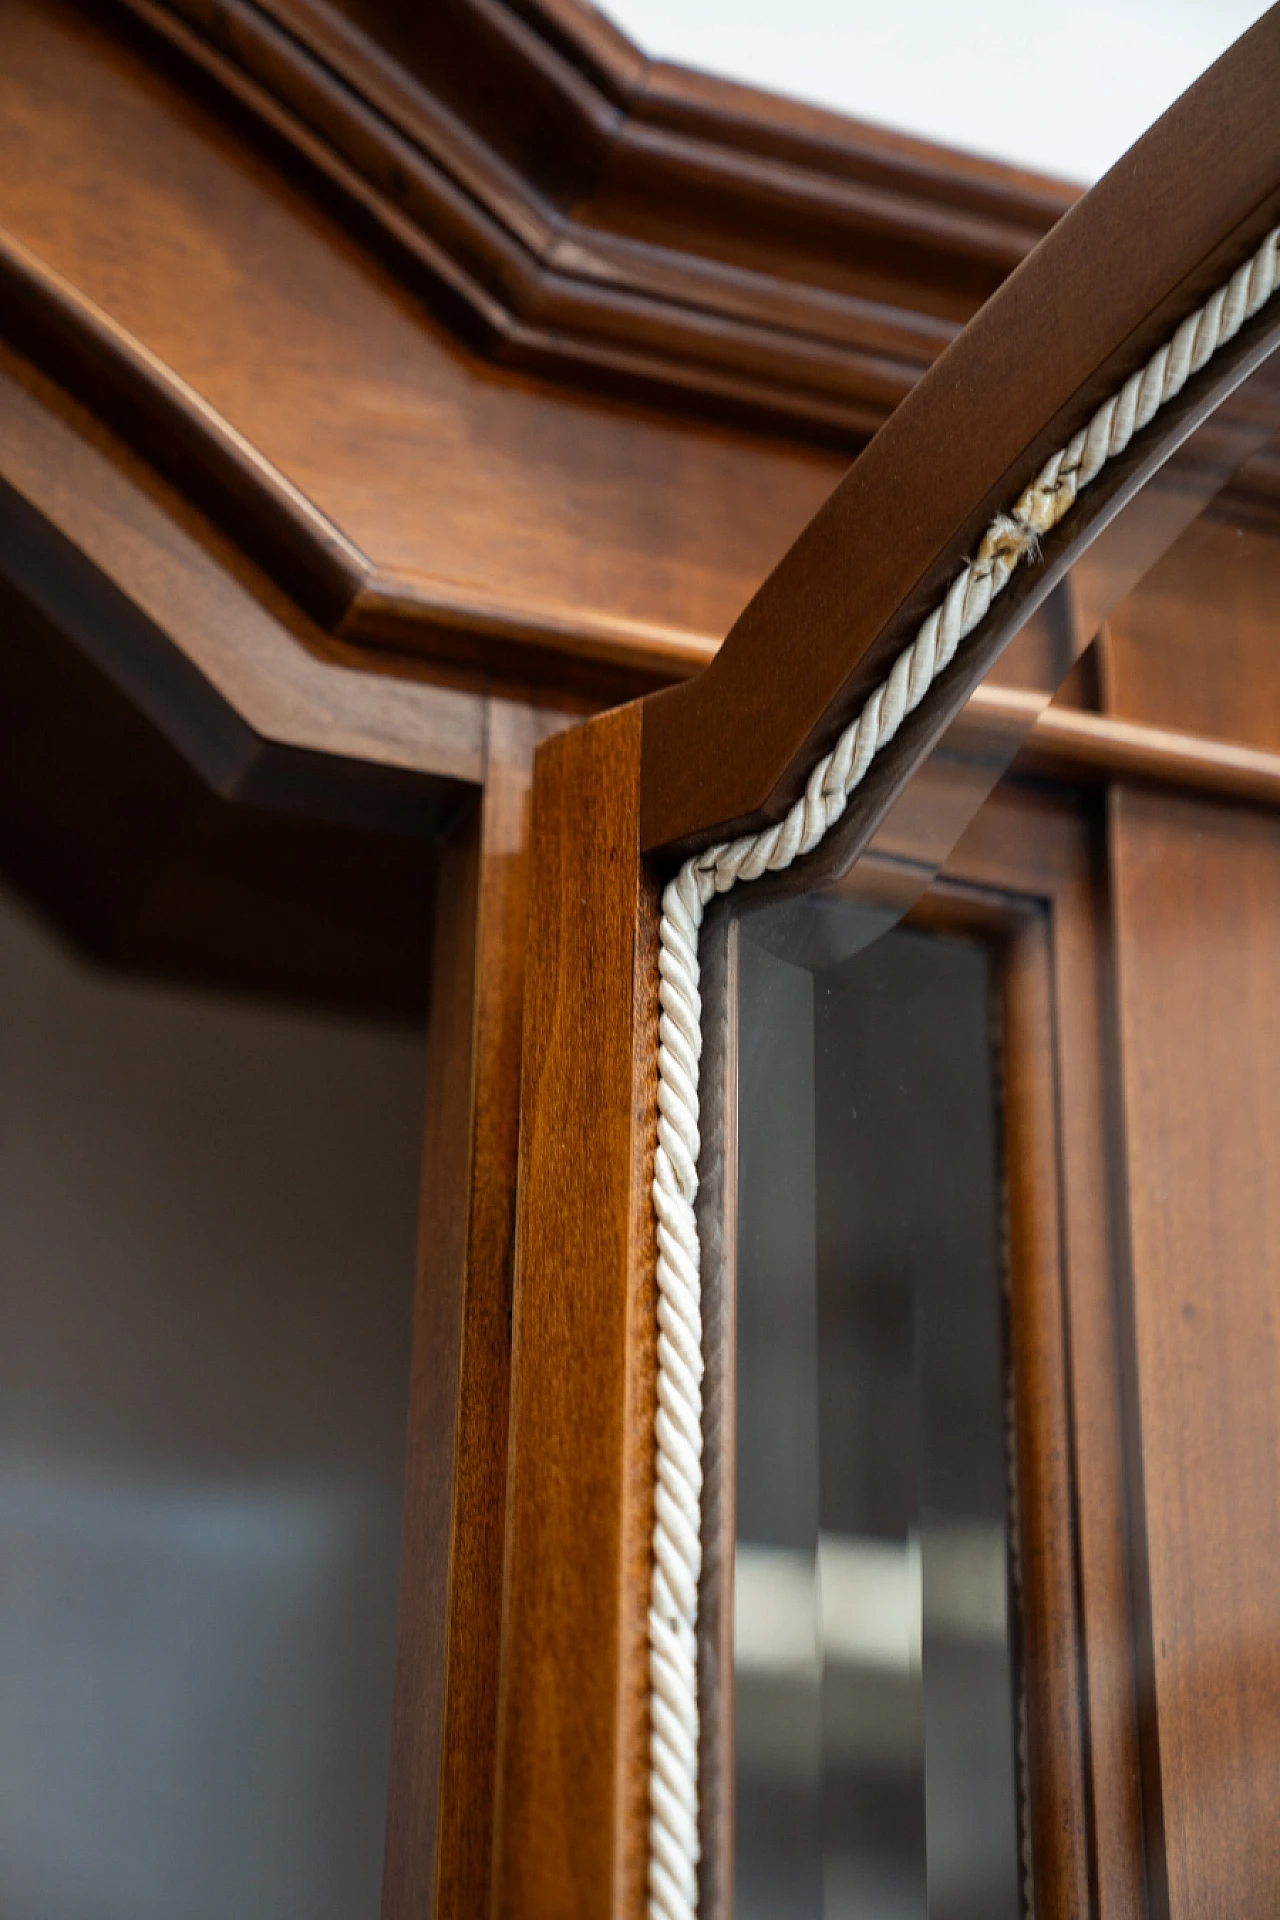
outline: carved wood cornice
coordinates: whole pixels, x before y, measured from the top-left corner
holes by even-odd
[[[740,418],[855,447],[879,425],[963,324],[1076,197],[1076,190],[647,59],[578,0],[448,0],[410,11],[381,0],[115,0],[176,54],[240,103],[396,262],[474,347],[507,365]]]
[[[522,604],[377,564],[191,387],[119,324],[11,237],[0,230],[0,303],[7,337],[123,434],[125,441],[204,509],[323,628],[344,644],[402,656],[417,654],[525,682],[544,680],[606,704],[695,673],[715,655],[719,637],[575,608]]]
[[[1006,282],[877,435],[749,604],[705,673],[646,701],[641,832],[646,850],[685,854],[767,829],[802,802],[821,756],[832,751],[968,568],[992,522],[1004,520],[1054,455],[1115,408],[1115,397],[1142,368],[1163,381],[1174,331],[1201,309],[1213,358],[1167,397],[1118,460],[1081,483],[1081,500],[1033,546],[1038,564],[1016,573],[943,678],[931,721],[928,698],[900,716],[868,773],[860,802],[806,862],[807,886],[836,843],[839,857],[935,741],[995,660],[1005,638],[1173,455],[1183,454],[1197,510],[1238,466],[1276,443],[1275,349],[1280,336],[1273,261],[1280,213],[1280,126],[1272,109],[1280,61],[1280,7],[1273,7],[1163,115]],[[1228,281],[1239,272],[1260,288],[1261,307],[1232,307],[1234,332],[1215,335]],[[1114,605],[1145,575],[1158,553],[1136,547],[1113,581]],[[1211,438],[1230,427],[1204,466],[1194,434],[1208,423]]]
[[[745,457],[759,461],[762,518],[795,510],[773,490],[785,442],[825,441],[852,451],[897,405],[967,314],[1073,197],[1070,190],[669,66],[650,63],[578,0],[436,0],[428,7],[354,0],[70,0],[96,62],[115,39],[183,115],[191,89],[225,134],[231,159],[325,202],[477,350],[556,378],[537,387],[558,414],[566,381],[647,397],[666,430],[718,444],[719,431],[675,416],[714,411],[769,424],[779,436],[743,436]],[[619,604],[613,582],[580,591],[572,564],[537,585],[488,575],[480,552],[453,568],[441,544],[385,539],[377,513],[356,524],[321,468],[283,461],[261,432],[258,399],[230,408],[145,311],[124,312],[111,279],[82,278],[74,254],[57,248],[59,215],[37,198],[11,237],[0,236],[0,317],[8,340],[111,426],[268,573],[335,642],[465,679],[554,686],[558,696],[608,703],[689,677],[713,657],[738,600],[694,607],[675,591]],[[295,382],[293,406],[340,412],[379,503],[395,511],[395,487],[377,492],[382,422],[318,377]],[[1228,511],[1271,525],[1280,511],[1280,461],[1265,455],[1232,486]],[[639,564],[660,550],[668,517],[692,512],[702,469],[658,501],[659,481],[635,509],[659,528]],[[713,561],[747,594],[758,547],[735,537]],[[254,217],[210,231],[213,251],[235,249]],[[307,268],[307,299],[323,304],[326,265],[320,248]],[[224,323],[178,298],[195,340]],[[586,404],[615,422],[618,451],[629,445],[628,409]],[[356,370],[365,336],[353,327],[334,363]],[[218,207],[228,174],[212,170],[194,188]],[[123,270],[154,278],[146,234]],[[525,462],[538,487],[538,426],[531,427]],[[836,472],[831,452],[807,448],[805,458]],[[149,158],[121,157],[122,184]]]

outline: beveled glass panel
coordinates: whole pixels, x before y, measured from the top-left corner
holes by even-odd
[[[1026,1911],[1018,1590],[1012,1546],[1012,1391],[1008,1347],[995,959],[979,942],[903,927],[1098,629],[1152,572],[1189,542],[1210,502],[1220,532],[1233,510],[1220,489],[1273,434],[1280,394],[1263,364],[1099,528],[1047,558],[1042,588],[1023,582],[1020,627],[986,683],[900,783],[875,767],[842,828],[791,873],[741,889],[711,909],[704,933],[703,1153],[700,1169],[707,1386],[702,1658],[705,1911],[752,1920],[1015,1920]]]
[[[735,1570],[736,1911],[740,1920],[824,1914],[835,1920],[1015,1920],[1019,1910],[1014,1657],[1009,1558],[1002,1246],[990,959],[978,945],[900,929],[865,947],[866,917],[849,907],[828,920],[818,965],[796,961],[804,904],[743,918],[738,928],[737,1507]]]

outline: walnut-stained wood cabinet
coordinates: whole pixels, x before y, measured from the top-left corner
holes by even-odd
[[[646,59],[581,0],[4,0],[0,8],[0,1419],[0,1908],[25,1920],[257,1919],[658,1920],[1265,1920],[1280,1882],[1280,222],[1280,9],[1256,25],[1088,195]]]

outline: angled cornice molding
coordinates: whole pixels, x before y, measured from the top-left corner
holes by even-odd
[[[55,247],[59,218],[38,194],[25,212],[16,173],[13,232],[0,233],[0,333],[108,426],[271,577],[332,641],[398,669],[414,659],[457,679],[546,685],[589,704],[615,701],[690,677],[715,655],[722,630],[756,584],[757,534],[771,515],[809,511],[836,475],[837,457],[795,442],[823,438],[851,450],[914,383],[930,350],[957,324],[939,311],[996,225],[1008,244],[987,263],[999,278],[1028,237],[1014,218],[1027,195],[997,169],[675,69],[650,66],[579,0],[448,0],[399,10],[414,29],[395,41],[392,0],[343,0],[365,25],[321,0],[78,0],[51,11],[103,61],[113,39],[131,42],[128,72],[174,63],[223,124],[230,167],[252,162],[259,192],[274,174],[336,193],[396,247],[402,275],[447,296],[455,327],[503,361],[533,358],[562,378],[648,390],[665,447],[718,447],[722,436],[677,415],[712,408],[769,418],[783,437],[742,438],[769,505],[749,535],[717,533],[701,581],[618,598],[616,572],[581,582],[578,545],[532,583],[511,569],[490,579],[483,551],[385,535],[379,511],[351,517],[351,492],[326,484],[331,472],[262,433],[260,397],[201,382],[208,361],[173,354],[175,334],[117,298],[118,280],[79,273],[76,253]],[[666,514],[687,518],[709,473],[721,484],[726,466],[699,458],[668,487],[660,460],[638,477],[635,511],[662,547]],[[783,189],[845,197],[846,261],[827,226],[828,253],[786,247]],[[872,299],[870,195],[909,211],[880,233],[900,299],[914,298],[902,261],[934,260],[933,309],[890,309],[885,266]],[[1231,486],[1230,511],[1273,527],[1280,508],[1280,460],[1265,453]],[[583,250],[596,273],[606,244],[638,265],[635,287],[585,310]],[[637,415],[613,406],[587,409],[611,424],[595,448],[595,482],[610,487]],[[296,203],[290,218],[325,231],[305,274],[309,299],[322,306],[334,229]],[[541,484],[538,423],[529,425],[508,507]],[[376,481],[379,416],[343,415]],[[144,250],[163,208],[120,258],[120,271],[144,282],[156,272]],[[203,340],[225,322],[179,297],[169,311]],[[343,400],[310,374],[290,392],[295,412]],[[335,365],[358,368],[368,308],[358,307]],[[858,294],[818,283],[822,260],[864,276]],[[191,205],[221,205],[217,171],[196,175]],[[915,329],[919,363],[891,354],[893,326]],[[755,317],[734,330],[721,321],[730,294]],[[666,225],[661,242],[621,231],[643,217]],[[543,421],[571,396],[538,382]],[[570,327],[556,289],[573,280],[580,318]],[[432,377],[430,360],[413,359],[401,396]],[[158,87],[179,121],[186,108],[167,71]],[[122,181],[151,164],[147,149],[121,158]],[[610,534],[630,566],[632,534],[618,522]],[[807,302],[829,329],[824,341],[797,311]],[[736,257],[754,246],[768,253],[769,271]],[[268,149],[251,160],[254,127],[270,132]],[[674,171],[672,140],[699,162]],[[507,382],[457,355],[486,386]],[[71,92],[95,68],[68,66]],[[214,227],[214,253],[240,230]],[[399,500],[394,484],[376,495],[379,509]],[[734,359],[749,334],[756,362]],[[413,199],[428,175],[439,197]],[[424,451],[439,416],[423,415]],[[698,176],[709,198],[678,187]],[[172,121],[153,124],[157,152]],[[571,489],[556,497],[571,521]]]
[[[14,238],[0,229],[0,305],[6,338],[85,403],[228,534],[326,632],[351,647],[433,659],[522,681],[547,681],[609,703],[688,676],[707,664],[716,651],[718,636],[630,619],[607,611],[505,601],[496,595],[377,564],[224,417],[133,335]]]
[[[509,366],[744,419],[854,448],[873,432],[963,324],[1076,197],[1075,190],[645,58],[580,0],[445,0],[413,11],[377,0],[113,0],[230,95],[326,186],[474,348]]]

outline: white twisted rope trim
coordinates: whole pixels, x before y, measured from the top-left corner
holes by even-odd
[[[700,1254],[694,1207],[698,1181],[701,1024],[697,935],[712,895],[787,866],[816,846],[840,816],[875,756],[924,697],[1013,575],[1101,470],[1270,298],[1280,283],[1279,227],[1236,272],[1046,465],[1008,513],[995,517],[976,552],[833,748],[814,768],[804,793],[780,823],[706,851],[688,861],[664,892],[661,928],[658,1132],[653,1192],[656,1219],[658,1304],[657,1477],[649,1638],[651,1699],[649,1912],[652,1920],[691,1920],[697,1909],[698,1803],[697,1596],[701,1561],[701,1353]]]

